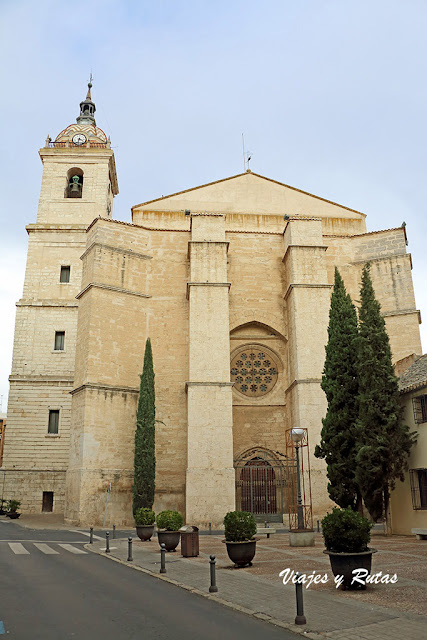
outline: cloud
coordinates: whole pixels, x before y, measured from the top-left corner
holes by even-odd
[[[42,168],[37,152],[48,134],[54,137],[77,117],[90,71],[93,75],[97,122],[111,137],[116,159],[120,190],[113,215],[129,222],[131,205],[237,173],[242,170],[241,132],[252,155],[252,170],[367,213],[368,230],[399,226],[405,219],[414,267],[417,306],[427,319],[427,295],[424,276],[427,271],[425,202],[427,197],[425,149],[427,145],[427,88],[423,82],[427,52],[427,3],[420,1],[361,0],[357,3],[275,0],[263,4],[252,0],[184,1],[76,0],[72,5],[54,0],[19,0],[0,3],[0,53],[7,62],[0,68],[4,97],[0,104],[0,120],[4,125],[0,145],[0,173],[2,177],[2,247],[17,247],[15,270],[22,274],[26,246],[25,225],[36,220]],[[9,319],[14,315],[13,303],[21,296],[22,280],[15,280],[6,261],[7,292],[2,284],[0,304]],[[10,323],[1,336],[0,387],[4,390],[10,367]]]

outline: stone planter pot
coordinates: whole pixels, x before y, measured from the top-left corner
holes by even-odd
[[[375,549],[368,549],[367,551],[358,553],[340,553],[324,550],[323,553],[329,555],[332,571],[335,576],[340,575],[345,577],[341,586],[342,589],[349,589],[353,590],[358,589],[362,590],[366,589],[366,584],[363,585],[358,582],[352,583],[354,576],[352,572],[356,569],[366,569],[369,575],[371,573],[372,559],[372,554],[378,551]]]
[[[12,519],[16,519],[20,517],[21,513],[13,512],[9,512],[11,513],[6,513],[6,517],[8,517]]]
[[[255,538],[249,541],[235,542],[225,540],[221,541],[226,544],[228,556],[235,565],[236,568],[241,568],[247,566],[252,566],[252,561],[256,552],[256,543],[259,538]]]
[[[136,532],[140,540],[145,541],[150,541],[154,531],[154,524],[152,525],[136,525]]]
[[[180,531],[158,531],[158,537],[159,545],[164,544],[167,551],[175,551],[179,543],[180,539]]]

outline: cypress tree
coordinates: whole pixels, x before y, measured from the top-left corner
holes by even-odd
[[[133,503],[133,514],[135,515],[136,510],[142,507],[151,509],[154,501],[155,483],[155,402],[154,375],[151,342],[149,337],[146,341],[143,370],[141,378],[136,420],[134,466]]]
[[[389,341],[379,303],[376,299],[370,273],[370,265],[366,264],[362,272],[361,303],[359,314],[359,342],[358,355],[360,406],[359,410],[358,431],[359,449],[356,460],[356,479],[360,487],[364,502],[373,520],[377,520],[385,517],[389,527],[389,501],[390,491],[394,488],[396,479],[403,481],[409,454],[414,438],[402,421],[397,377],[394,372]]]
[[[330,498],[342,508],[351,507],[356,511],[361,503],[360,491],[355,479],[356,445],[356,423],[358,416],[357,346],[358,328],[356,311],[339,272],[335,267],[335,278],[329,315],[328,342],[321,386],[327,397],[328,405],[326,417],[322,420],[321,443],[315,447],[315,456],[325,459],[327,465],[328,491]]]

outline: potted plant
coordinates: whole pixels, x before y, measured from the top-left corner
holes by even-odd
[[[155,514],[152,509],[142,507],[137,509],[134,516],[136,525],[136,531],[139,538],[143,541],[150,541],[154,531]]]
[[[178,511],[166,510],[161,512],[156,516],[156,520],[158,531],[158,540],[160,545],[164,543],[167,551],[175,551],[180,539],[180,533],[179,529],[182,527],[184,520],[182,515]]]
[[[241,511],[228,512],[224,518],[225,538],[223,541],[226,545],[229,558],[234,563],[236,568],[243,567],[247,565],[252,566],[252,561],[256,552],[256,541],[259,539],[254,537],[257,528],[255,518],[252,513]]]
[[[21,506],[21,502],[17,500],[9,500],[7,504],[7,511],[6,516],[12,519],[17,519],[22,514],[18,513],[17,514],[17,509]]]
[[[329,555],[333,576],[343,576],[342,589],[366,589],[366,585],[354,580],[353,570],[358,569],[366,569],[370,575],[372,562],[372,554],[378,550],[367,547],[371,536],[371,530],[373,523],[350,508],[342,509],[336,507],[322,519],[322,531],[326,549],[323,553]]]

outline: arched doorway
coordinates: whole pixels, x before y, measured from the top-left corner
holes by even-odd
[[[249,511],[257,515],[268,514],[276,514],[277,509],[276,500],[275,471],[269,463],[261,458],[256,457],[246,463],[241,472],[242,490],[242,503],[241,507],[243,511]]]
[[[258,520],[282,521],[283,515],[287,510],[286,495],[285,489],[286,485],[286,456],[278,452],[274,453],[264,449],[250,449],[235,460],[236,478],[236,509],[253,513]]]

